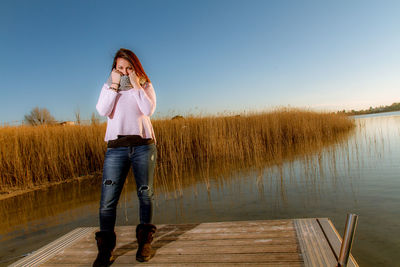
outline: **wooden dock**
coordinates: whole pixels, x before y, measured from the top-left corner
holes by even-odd
[[[117,240],[117,245],[114,251],[114,263],[110,266],[130,266],[134,265],[163,266],[242,266],[246,265],[261,266],[336,266],[341,244],[341,238],[330,220],[326,218],[309,218],[305,219],[238,221],[192,224],[166,225],[157,225],[158,229],[153,244],[157,254],[149,262],[140,263],[135,260],[137,245],[135,235],[135,226],[120,226],[116,228]],[[97,254],[97,249],[94,237],[94,232],[98,231],[98,227],[87,227],[76,229],[11,265],[12,266],[91,266]],[[359,266],[351,255],[347,266]]]

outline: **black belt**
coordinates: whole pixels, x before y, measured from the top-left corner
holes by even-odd
[[[113,140],[109,140],[107,144],[108,149],[109,148],[124,147],[133,146],[146,145],[154,143],[154,140],[151,138],[142,138],[141,136],[137,135],[118,135],[118,138]]]

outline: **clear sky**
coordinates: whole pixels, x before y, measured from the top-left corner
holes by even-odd
[[[337,1],[263,0],[182,0],[80,1],[2,0],[0,4],[0,69],[1,79],[0,122],[20,121],[34,106],[47,107],[57,120],[74,120],[74,110],[78,108],[84,118],[89,118],[95,107],[101,87],[108,77],[114,53],[121,47],[130,49],[136,53],[153,84],[157,95],[156,117],[192,113],[213,113],[268,109],[280,106],[303,107],[326,110],[357,109],[400,102],[400,1],[384,1],[350,0]]]

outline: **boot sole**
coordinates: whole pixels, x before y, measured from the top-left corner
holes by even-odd
[[[136,257],[136,260],[140,262],[146,262],[150,260],[152,258],[150,257]]]

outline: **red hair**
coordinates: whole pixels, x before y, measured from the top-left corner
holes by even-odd
[[[138,58],[135,54],[135,53],[128,49],[122,48],[120,48],[115,54],[112,66],[111,71],[116,67],[117,58],[122,58],[128,60],[133,67],[136,74],[139,78],[139,80],[142,85],[146,82],[151,82],[144,70]]]

